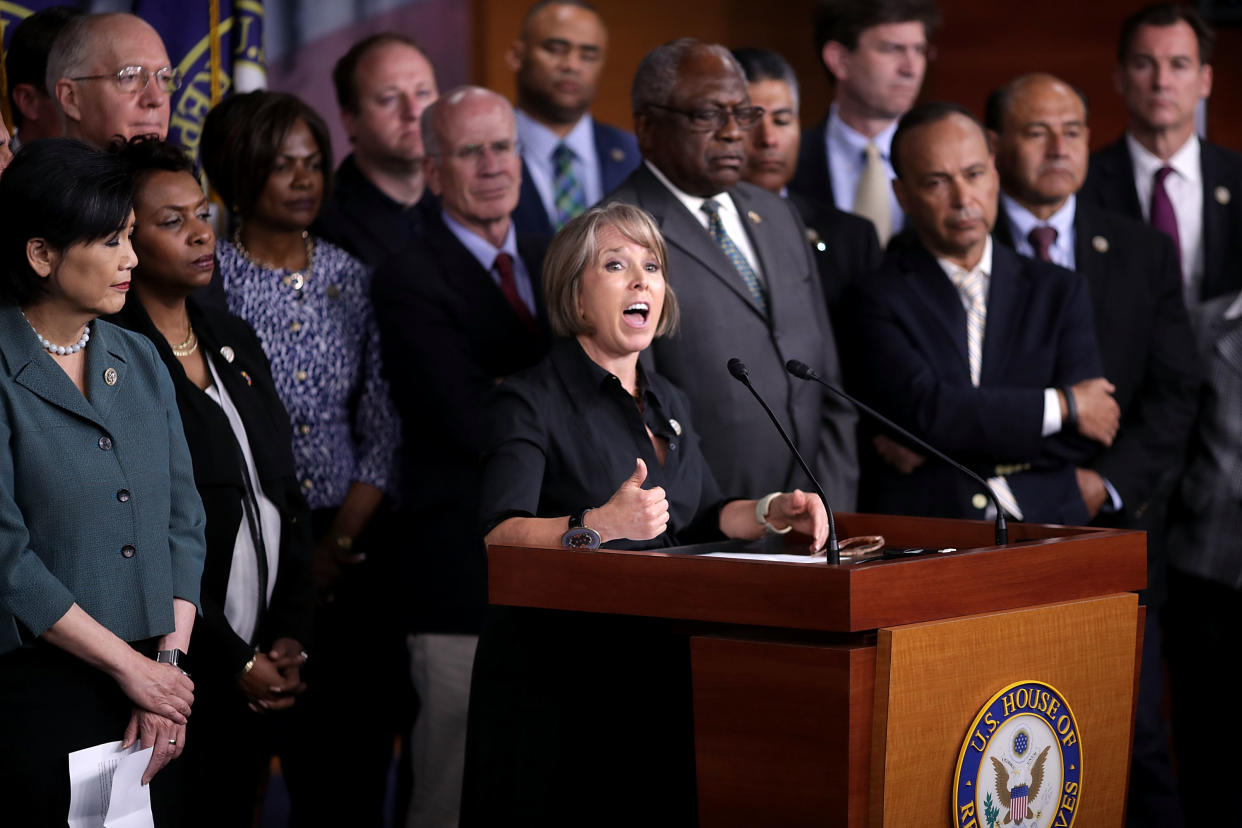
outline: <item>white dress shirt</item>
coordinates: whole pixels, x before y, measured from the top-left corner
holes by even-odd
[[[725,231],[761,281],[764,280],[763,270],[748,235],[745,230],[740,213],[732,199],[726,191],[709,198],[714,198],[720,206],[719,215]],[[648,168],[656,177],[690,212],[705,230],[708,229],[709,220],[701,205],[709,199],[691,195],[678,188],[650,161],[643,161]]]
[[[245,427],[237,410],[222,383],[211,359],[206,359],[213,382],[206,390],[207,395],[221,407],[227,418],[245,460],[245,472],[251,480],[258,506],[259,527],[266,554],[268,575],[265,592],[267,605],[270,601],[277,578],[281,537],[281,518],[278,510],[262,490]],[[258,599],[258,582],[259,574],[255,546],[244,510],[235,542],[227,584],[224,609],[226,619],[236,634],[248,642],[253,640],[261,608]]]
[[[1203,226],[1203,185],[1199,138],[1195,134],[1165,162],[1144,147],[1128,132],[1126,140],[1132,161],[1135,185],[1144,220],[1149,222],[1154,174],[1167,163],[1174,171],[1164,179],[1164,186],[1175,211],[1178,231],[1184,290],[1185,295],[1196,302],[1204,271]]]
[[[552,157],[557,145],[563,142],[576,155],[571,167],[583,189],[586,207],[597,204],[604,196],[601,171],[594,140],[593,120],[589,114],[584,114],[563,139],[547,127],[537,122],[519,108],[515,113],[517,133],[521,146],[521,153],[532,181],[550,218],[556,216],[554,179],[556,170]]]
[[[830,106],[825,137],[827,159],[835,205],[843,211],[853,212],[855,195],[865,164],[865,149],[868,143],[874,143],[878,148],[891,180],[895,175],[892,168],[890,152],[892,139],[897,127],[897,120],[870,140],[844,123],[839,116],[836,103]],[[889,196],[893,233],[899,232],[904,226],[905,217],[890,186]]]

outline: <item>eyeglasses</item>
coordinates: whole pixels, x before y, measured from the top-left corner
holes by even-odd
[[[126,66],[115,73],[73,77],[68,78],[73,81],[96,80],[113,80],[121,92],[128,94],[138,93],[146,89],[154,76],[158,89],[170,95],[181,87],[182,77],[179,71],[166,67],[153,72],[142,66]]]
[[[513,140],[501,140],[485,144],[470,144],[464,145],[447,154],[455,160],[467,163],[477,164],[483,160],[488,152],[497,157],[503,157],[517,154],[520,150],[520,142]]]
[[[740,129],[747,130],[755,126],[762,117],[765,111],[763,107],[755,106],[744,106],[731,108],[710,108],[687,110],[656,104],[649,104],[654,108],[660,109],[679,114],[686,118],[694,131],[705,132],[715,132],[725,127],[730,117],[734,119]]]

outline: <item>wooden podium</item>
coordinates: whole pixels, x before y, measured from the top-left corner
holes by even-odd
[[[852,565],[732,559],[663,551],[641,553],[510,547],[489,547],[489,589],[491,603],[689,621],[700,826],[884,826],[968,824],[950,819],[954,769],[976,713],[1001,689],[1017,681],[1038,680],[1059,689],[1076,716],[1082,751],[1081,788],[1070,809],[1078,826],[1120,826],[1123,818],[1142,616],[1135,594],[1146,581],[1145,535],[1140,532],[1012,523],[1008,547],[995,547],[991,522],[839,514],[838,536],[882,534],[890,547],[955,547],[957,552]]]

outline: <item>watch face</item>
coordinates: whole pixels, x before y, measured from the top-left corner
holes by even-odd
[[[581,527],[568,530],[562,537],[562,545],[567,548],[574,549],[597,549],[600,545],[600,536],[596,531],[587,527]]]

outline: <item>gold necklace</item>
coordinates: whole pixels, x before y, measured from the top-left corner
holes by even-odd
[[[183,358],[191,355],[197,351],[199,342],[191,324],[190,324],[187,338],[181,343],[176,345],[169,343],[172,351],[176,357]]]
[[[292,273],[283,278],[284,284],[290,285],[296,290],[301,290],[310,279],[313,266],[314,240],[307,230],[302,230],[302,236],[304,243],[306,264],[303,271]],[[275,270],[286,269],[272,267],[256,260],[242,242],[240,234],[241,227],[239,226],[232,235],[232,242],[244,259],[257,267],[267,270]]]

